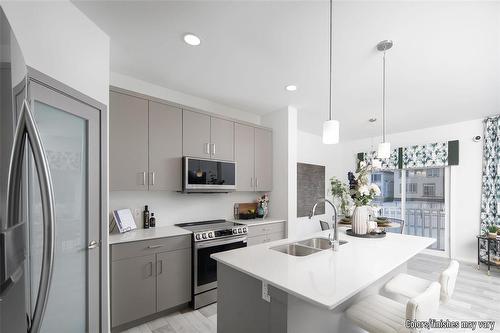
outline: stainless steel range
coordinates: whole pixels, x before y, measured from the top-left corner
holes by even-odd
[[[224,220],[211,220],[207,221],[177,224],[176,226],[189,230],[193,232],[192,240],[193,252],[192,268],[193,276],[192,301],[192,306],[196,309],[217,301],[217,262],[210,257],[211,254],[239,248],[247,246],[247,226],[242,224],[231,222]]]

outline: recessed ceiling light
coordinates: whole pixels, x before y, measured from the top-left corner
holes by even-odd
[[[290,91],[295,91],[297,90],[297,86],[293,85],[287,85],[286,87],[285,85],[285,90]]]
[[[369,121],[371,123],[373,123],[377,121],[377,118],[370,118]]]
[[[184,41],[188,44],[193,46],[197,46],[200,45],[201,41],[199,37],[193,34],[185,34],[184,37]]]

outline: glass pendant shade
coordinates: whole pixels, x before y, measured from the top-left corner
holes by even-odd
[[[337,144],[339,141],[339,121],[335,120],[328,120],[323,123],[323,134],[322,138],[323,144]]]
[[[388,142],[381,142],[383,143],[379,143],[378,148],[377,154],[377,158],[384,159],[389,158],[390,156],[391,151],[390,150],[390,143]]]

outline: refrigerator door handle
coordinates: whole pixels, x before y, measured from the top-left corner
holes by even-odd
[[[30,327],[28,333],[38,333],[40,329],[48,299],[52,277],[54,260],[55,240],[55,212],[53,186],[48,162],[37,126],[27,100],[25,99],[23,103],[15,133],[9,168],[9,172],[7,206],[7,214],[9,223],[16,223],[19,219],[19,200],[21,188],[21,181],[24,151],[26,140],[30,143],[37,172],[42,206],[43,220],[43,249],[41,269],[37,298]]]

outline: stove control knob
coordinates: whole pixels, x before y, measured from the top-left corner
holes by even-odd
[[[208,238],[213,238],[214,236],[213,232],[209,232],[208,234]]]
[[[243,227],[242,229],[243,233],[246,233],[247,231],[247,227]]]
[[[207,237],[206,233],[203,233],[202,236],[203,239],[207,239]]]
[[[232,234],[236,234],[234,235],[238,234],[238,230],[236,228],[232,230]]]
[[[196,240],[200,240],[201,238],[200,234],[196,234],[195,237]]]
[[[238,233],[242,233],[242,228],[238,228]]]

